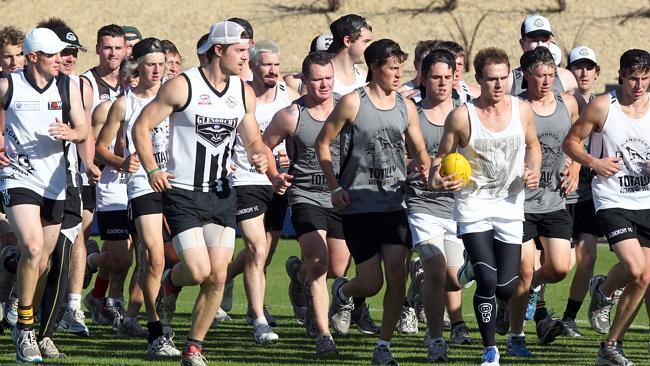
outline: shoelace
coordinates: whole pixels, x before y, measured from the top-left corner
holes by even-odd
[[[36,340],[35,333],[32,331],[26,331],[19,339],[19,345],[23,346],[24,345],[33,346],[36,344]]]

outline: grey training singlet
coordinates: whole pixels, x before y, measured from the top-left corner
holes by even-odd
[[[521,86],[524,79],[523,72],[520,67],[512,70],[513,79],[512,89],[510,95],[517,96],[527,90]],[[561,81],[559,75],[556,70],[555,78],[552,87],[553,91],[557,93],[557,92],[562,93],[565,91]]]
[[[556,107],[553,113],[547,116],[541,116],[535,112],[535,122],[542,153],[541,175],[538,189],[532,190],[525,188],[526,196],[524,206],[525,213],[546,213],[560,210],[565,208],[565,200],[560,187],[562,178],[560,174],[564,169],[565,161],[562,144],[571,126],[570,114],[560,94],[555,92]],[[522,99],[529,100],[528,93],[525,92],[519,95]]]
[[[290,159],[293,163],[289,173],[294,177],[291,188],[288,192],[289,204],[305,203],[327,208],[332,208],[331,197],[327,183],[316,155],[315,142],[324,122],[313,118],[305,105],[304,96],[295,102],[299,112],[297,125],[294,135],[286,140],[286,145],[290,155]],[[329,145],[334,173],[339,177],[340,157],[340,145],[338,137]],[[335,95],[335,103],[338,102],[339,96]]]
[[[406,102],[400,93],[396,93],[396,102],[393,108],[386,110],[381,110],[375,107],[363,87],[356,90],[360,98],[359,110],[354,122],[342,131],[342,141],[347,142],[342,148],[340,185],[350,194],[350,204],[342,210],[340,214],[348,214],[372,212],[388,212],[403,209],[406,176],[405,149],[403,138],[403,133],[408,125]]]
[[[577,190],[566,198],[566,203],[569,204],[591,200],[592,199],[591,182],[595,174],[589,167],[582,166],[579,173],[579,182]],[[592,94],[587,102],[579,92],[575,92],[574,96],[578,104],[578,109],[580,114],[588,102],[595,98],[595,94]],[[588,153],[591,149],[591,138],[587,137],[584,141],[584,147]]]

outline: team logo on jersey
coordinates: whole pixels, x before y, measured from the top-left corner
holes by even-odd
[[[234,108],[237,106],[237,102],[235,98],[233,96],[229,96],[225,99],[225,103],[228,107],[233,108]]]
[[[101,101],[105,101],[110,99],[110,95],[108,94],[102,94],[98,96]]]
[[[40,110],[40,102],[34,101],[16,101],[14,104],[14,110],[19,111],[36,111]]]
[[[648,168],[645,163],[650,160],[650,144],[641,137],[631,137],[618,146],[618,150],[615,155],[622,160],[621,165],[624,165],[628,172],[634,175],[648,175]]]
[[[61,110],[62,108],[62,102],[60,101],[51,101],[49,102],[48,103],[48,110]]]
[[[232,136],[237,125],[238,118],[220,118],[195,115],[195,130],[197,134],[214,146],[217,147],[226,141],[230,141],[231,136]]]
[[[384,163],[392,160],[393,156],[403,158],[403,145],[401,132],[396,129],[390,128],[382,128],[373,135],[366,148],[366,153],[371,161],[372,160]]]
[[[31,163],[28,155],[22,154],[18,154],[17,157],[15,166],[22,172],[26,173],[27,174],[33,174],[34,170],[34,169]]]
[[[212,104],[210,96],[207,94],[203,94],[199,96],[199,99],[198,104],[201,105],[210,105]]]

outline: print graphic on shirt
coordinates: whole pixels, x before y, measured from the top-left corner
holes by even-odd
[[[641,191],[650,191],[650,171],[648,165],[650,162],[650,145],[646,140],[641,137],[630,137],[618,146],[616,156],[621,159],[620,166],[626,174],[618,177],[621,193],[631,193]]]
[[[549,186],[553,181],[553,175],[557,173],[556,171],[559,163],[563,156],[561,144],[563,143],[556,134],[549,132],[542,132],[538,137],[541,146],[542,154],[542,165],[540,181],[540,188]]]
[[[230,138],[238,122],[237,118],[219,118],[196,115],[195,118],[196,133],[215,147],[217,147],[226,141],[229,145]]]
[[[397,161],[404,158],[404,146],[401,132],[396,128],[385,127],[378,130],[370,139],[367,145],[366,150],[369,160],[369,185],[391,185],[397,182],[400,178],[395,174],[397,170],[397,165],[390,165],[389,163]]]
[[[151,133],[153,148],[153,154],[157,165],[162,169],[166,169],[167,162],[169,157],[167,149],[168,144],[169,128],[168,123],[164,123],[154,128]]]
[[[487,181],[483,187],[478,188],[475,183],[469,183],[474,185],[474,190],[485,189],[491,194],[500,196],[507,192],[516,191],[519,189],[521,183],[514,180],[510,186],[505,186],[508,179],[510,167],[515,165],[516,158],[522,142],[519,136],[509,136],[501,138],[479,139],[474,140],[474,145],[478,160],[476,162],[479,166]]]

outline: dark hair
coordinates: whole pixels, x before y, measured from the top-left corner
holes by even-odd
[[[55,30],[55,29],[64,27],[68,27],[68,25],[60,18],[55,17],[51,17],[47,19],[43,19],[37,23],[36,27],[39,28],[47,28],[51,30]]]
[[[253,39],[253,28],[251,24],[245,19],[237,17],[233,17],[227,20],[238,24],[244,28],[250,39]]]
[[[7,26],[0,29],[0,48],[3,48],[8,45],[18,45],[22,47],[25,37],[24,32],[13,26]]]
[[[372,31],[372,27],[367,22],[365,18],[356,14],[348,14],[339,18],[330,24],[330,29],[332,33],[333,39],[327,52],[336,53],[344,47],[343,40],[346,36],[349,37],[350,42],[356,41],[360,36],[363,29],[367,29],[368,31]]]
[[[436,48],[448,50],[453,56],[454,54],[454,59],[461,57],[465,58],[466,57],[464,48],[458,43],[454,41],[439,41],[441,42],[437,43]]]
[[[180,55],[180,52],[172,41],[166,39],[161,41],[162,47],[164,53],[171,53]]]
[[[331,64],[331,55],[324,51],[316,51],[308,54],[304,59],[302,63],[302,75],[307,78],[311,78],[310,69],[311,66],[314,65],[327,66],[325,65]]]
[[[102,37],[107,36],[117,38],[121,38],[125,39],[125,34],[121,26],[114,24],[110,24],[102,27],[97,31],[97,43],[98,45],[101,41]]]
[[[637,73],[644,73],[650,71],[650,55],[647,51],[639,49],[631,49],[624,52],[621,56],[619,62],[619,72],[625,76],[631,75]],[[619,75],[618,81],[620,86],[622,84],[622,79]]]
[[[483,72],[486,65],[499,64],[506,64],[510,70],[510,65],[507,53],[502,49],[495,47],[488,47],[480,50],[474,58],[473,62],[473,66],[475,70],[476,74],[479,78],[483,78]]]
[[[414,53],[414,57],[416,62],[422,62],[422,56],[428,54],[432,49],[437,48],[437,45],[442,41],[436,40],[424,40],[422,41],[418,41],[415,48]]]
[[[371,66],[377,66],[381,67],[386,64],[389,58],[394,56],[401,62],[405,62],[409,55],[402,50],[397,42],[389,39],[381,39],[371,43],[364,52],[364,56],[368,70],[366,81],[370,81],[372,78],[372,73]]]
[[[532,50],[524,52],[520,58],[520,66],[522,71],[526,71],[530,72],[534,68],[541,65],[548,66],[556,67],[555,61],[553,55],[547,47],[539,46]]]
[[[455,57],[452,53],[445,49],[433,49],[421,62],[420,69],[420,73],[422,76],[422,78],[426,78],[429,73],[430,68],[437,63],[442,63],[446,64],[450,67],[452,71],[452,76],[456,70],[456,66]],[[426,89],[422,83],[419,86],[420,93],[423,100],[426,96]]]

